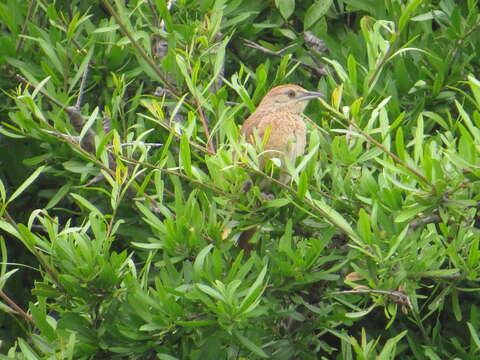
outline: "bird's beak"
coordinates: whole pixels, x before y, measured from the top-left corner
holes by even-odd
[[[298,100],[303,100],[301,101],[322,97],[320,98],[325,98],[324,94],[323,94],[319,92],[309,91],[305,91],[307,92],[303,92],[299,97]]]

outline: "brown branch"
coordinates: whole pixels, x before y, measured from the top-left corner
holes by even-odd
[[[12,312],[17,313],[27,321],[33,325],[36,325],[31,315],[28,314],[22,309],[11,299],[1,290],[0,291],[0,298],[2,298],[8,305]]]
[[[197,97],[195,97],[195,101],[197,105],[197,109],[200,116],[200,119],[202,123],[207,141],[207,147],[210,153],[214,155],[216,152],[211,140],[208,125],[208,121],[205,116],[203,110],[203,109]]]
[[[442,274],[437,275],[433,275],[421,273],[416,274],[408,277],[416,279],[420,278],[435,279],[439,279],[454,280],[459,279],[462,275],[463,274],[456,272],[458,273],[446,274],[442,275]]]
[[[254,49],[258,50],[270,55],[277,56],[284,56],[285,52],[298,45],[296,44],[292,44],[285,47],[277,51],[274,51],[264,47],[254,42],[244,38],[242,38],[246,46],[250,47]],[[321,76],[326,75],[326,70],[313,66],[295,58],[292,58],[292,61],[316,73]]]
[[[437,215],[430,215],[432,216],[427,216],[423,218],[416,220],[412,221],[409,225],[409,229],[413,231],[420,227],[430,223],[437,223],[441,221],[441,218]]]
[[[410,298],[404,293],[400,291],[377,290],[373,289],[353,289],[355,290],[350,290],[336,291],[329,294],[377,294],[388,295],[394,302],[398,304],[407,305],[411,308],[413,308],[411,304]]]

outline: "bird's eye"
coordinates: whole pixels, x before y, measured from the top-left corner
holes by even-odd
[[[295,92],[292,90],[290,90],[287,92],[287,96],[290,98],[294,98],[295,96]]]

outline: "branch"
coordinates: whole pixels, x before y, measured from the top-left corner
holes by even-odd
[[[254,42],[244,38],[241,38],[247,46],[273,56],[284,56],[285,52],[298,45],[296,44],[292,44],[285,47],[277,51],[274,51],[264,47]],[[292,57],[292,61],[299,64],[304,67],[316,73],[321,76],[325,76],[327,72],[323,69],[315,67],[300,60],[293,58]]]
[[[36,325],[32,317],[28,314],[22,309],[11,299],[1,290],[0,291],[0,298],[2,298],[8,305],[12,312],[17,313],[27,321],[33,325]]]
[[[410,166],[395,154],[388,150],[385,146],[365,132],[353,121],[337,110],[333,107],[329,105],[326,101],[321,98],[318,98],[323,107],[331,112],[340,119],[342,119],[354,128],[371,143],[378,147],[385,153],[392,158],[395,162],[403,167],[416,176],[420,180],[427,185],[434,191],[436,190],[435,185],[431,183],[428,179],[415,169]]]
[[[25,18],[21,29],[19,35],[20,35],[24,34],[26,30],[31,18],[33,14],[36,3],[36,1],[31,0],[29,5],[28,12],[26,18]],[[21,36],[18,36],[17,44],[16,45],[15,52],[18,56],[18,54],[21,49],[23,45],[24,41],[25,38]]]
[[[352,126],[368,140],[387,154],[397,163],[412,173],[423,182],[429,186],[434,190],[436,189],[435,185],[431,183],[428,179],[415,169],[411,167],[405,162],[401,159],[395,154],[390,151],[382,144],[365,132],[355,123],[351,120],[348,120],[349,124]]]
[[[118,24],[123,35],[128,37],[133,46],[137,50],[140,55],[147,63],[168,88],[176,97],[180,98],[181,96],[179,92],[173,84],[171,84],[167,76],[164,74],[153,60],[138,43],[133,37],[130,32],[127,28],[111,5],[108,0],[102,0],[102,2],[108,10]]]
[[[388,295],[395,303],[403,305],[407,305],[411,310],[413,307],[409,297],[405,293],[398,291],[377,290],[371,289],[353,289],[355,290],[350,290],[338,291],[330,293],[331,294],[373,294],[377,294]]]
[[[203,109],[197,97],[195,97],[195,101],[197,105],[197,109],[200,116],[200,119],[202,123],[207,141],[207,147],[210,153],[214,155],[216,152],[211,140],[208,125],[208,121],[205,116]]]

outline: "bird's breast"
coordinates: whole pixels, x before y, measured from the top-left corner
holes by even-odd
[[[283,112],[276,114],[270,118],[275,120],[270,122],[270,130],[269,139],[265,148],[281,151],[291,158],[293,160],[304,152],[305,144],[305,136],[306,128],[301,115]]]

